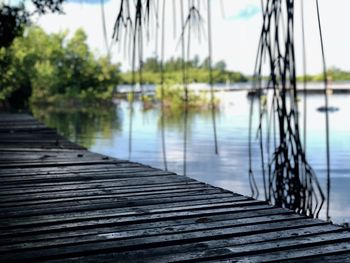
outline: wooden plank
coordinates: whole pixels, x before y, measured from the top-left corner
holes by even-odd
[[[204,222],[206,223],[196,222],[195,224],[179,225],[162,227],[131,230],[127,229],[125,232],[119,228],[111,229],[107,232],[97,232],[94,234],[88,234],[69,237],[65,236],[59,239],[57,237],[44,240],[36,240],[25,243],[21,242],[16,244],[11,245],[7,244],[0,247],[0,252],[4,252],[8,250],[21,250],[31,248],[45,247],[61,245],[85,243],[88,242],[96,242],[108,240],[122,240],[126,241],[130,239],[152,237],[159,238],[164,235],[173,235],[173,237],[179,237],[179,233],[189,233],[202,231],[212,231],[213,235],[218,230],[225,230],[229,228],[240,227],[243,234],[247,225],[248,229],[253,225],[262,225],[266,226],[266,224],[273,226],[273,224],[280,225],[284,223],[287,225],[291,220],[301,220],[301,218],[296,215],[287,214],[289,215],[275,215],[239,220],[224,220],[217,222]],[[260,228],[256,226],[255,230]]]
[[[13,202],[33,200],[39,200],[56,199],[70,197],[93,196],[104,194],[113,194],[117,195],[130,193],[143,193],[156,192],[160,193],[162,192],[166,192],[170,190],[183,189],[208,189],[209,187],[202,183],[196,182],[184,184],[169,186],[154,186],[139,188],[122,188],[118,186],[114,187],[115,186],[104,187],[89,189],[82,189],[74,191],[68,190],[64,190],[51,192],[39,193],[28,193],[24,195],[19,194],[15,195],[8,195],[0,197],[0,202],[6,202],[4,203]]]
[[[302,228],[290,229],[261,233],[254,233],[249,235],[229,237],[222,239],[197,242],[159,247],[142,248],[123,252],[112,252],[94,255],[71,258],[65,258],[65,262],[114,262],[118,259],[118,262],[177,262],[183,260],[189,262],[220,262],[218,261],[227,262],[224,260],[219,260],[220,256],[225,257],[225,253],[228,253],[225,247],[230,247],[235,246],[238,248],[241,246],[255,244],[256,246],[263,245],[272,241],[284,240],[289,239],[293,239],[297,236],[301,236],[306,239],[315,235],[331,233],[336,233],[340,230],[336,227],[331,225],[324,225],[320,226],[310,226]],[[227,261],[228,262],[235,262],[240,259],[244,258],[246,262],[250,262],[250,256],[244,256],[240,257],[238,256]],[[190,258],[197,254],[203,254],[207,251],[211,251],[206,253],[206,256],[201,258]],[[56,262],[54,259],[47,262]],[[214,260],[210,260],[210,258],[217,258]],[[323,262],[321,261],[311,261],[314,262]],[[253,254],[256,251],[252,250]]]
[[[2,151],[1,153],[0,151],[0,161],[3,162],[7,161],[8,162],[21,162],[36,161],[34,160],[40,161],[45,160],[47,161],[51,159],[57,160],[58,159],[64,159],[77,158],[81,159],[92,158],[101,159],[102,156],[100,155],[87,153],[83,151],[77,152],[72,152],[56,153],[58,152],[52,153],[44,153],[37,154],[30,152],[19,153],[15,152],[6,152]]]
[[[253,206],[209,209],[203,210],[169,212],[148,214],[136,213],[132,215],[128,214],[120,215],[111,215],[108,217],[101,217],[79,220],[68,222],[51,222],[51,224],[23,224],[5,228],[1,230],[0,234],[5,235],[12,235],[15,233],[21,233],[21,234],[37,232],[65,231],[68,229],[85,229],[91,227],[114,225],[129,225],[143,223],[147,223],[171,220],[191,218],[205,218],[212,215],[241,213],[246,212],[254,212],[258,213],[263,210],[271,208],[266,205],[257,205]]]
[[[185,180],[180,177],[176,180],[178,178],[172,178],[173,180],[169,182],[169,177],[167,177],[166,180],[157,180],[157,182],[143,180],[143,182],[135,181],[137,182],[132,183],[128,180],[123,182],[114,180],[102,180],[95,183],[75,184],[55,185],[51,185],[43,187],[34,187],[30,188],[26,187],[19,188],[1,189],[0,196],[13,196],[26,194],[33,193],[39,193],[69,191],[85,190],[102,189],[100,188],[106,189],[112,187],[117,187],[120,189],[124,189],[128,188],[135,189],[141,189],[145,187],[175,186],[176,185],[201,184],[202,183],[190,180]],[[158,178],[162,179],[162,177]]]
[[[20,243],[26,241],[32,241],[53,239],[67,237],[74,237],[86,235],[92,235],[97,234],[110,233],[112,229],[118,229],[118,231],[127,231],[147,229],[156,229],[161,227],[170,229],[175,226],[177,227],[181,226],[185,227],[188,225],[196,225],[199,223],[204,224],[217,222],[228,220],[232,220],[237,225],[242,224],[249,224],[249,222],[260,223],[268,217],[270,221],[270,216],[286,216],[292,213],[291,211],[287,211],[280,209],[264,209],[257,211],[247,211],[239,213],[231,213],[208,215],[204,217],[195,217],[157,221],[152,222],[127,224],[121,224],[110,222],[107,224],[97,225],[99,224],[93,225],[89,228],[77,228],[79,229],[72,228],[65,231],[64,232],[51,230],[49,232],[45,231],[36,231],[21,233],[17,232],[5,233],[0,234],[2,238],[0,242],[3,244]],[[333,227],[333,230],[339,228]],[[237,221],[241,219],[241,222]]]
[[[151,168],[141,167],[131,167],[127,169],[114,169],[114,171],[110,171],[106,172],[101,171],[97,173],[90,172],[84,173],[75,173],[57,174],[52,172],[48,173],[32,175],[19,175],[3,176],[3,183],[9,184],[14,183],[27,181],[50,180],[58,179],[62,180],[67,179],[67,181],[70,179],[79,179],[80,176],[99,179],[103,177],[103,176],[107,177],[111,177],[111,179],[122,178],[126,176],[128,179],[131,176],[147,177],[159,175],[175,175],[172,173],[160,170],[156,170]]]
[[[127,178],[131,178],[136,180],[137,177],[149,177],[157,175],[158,176],[167,176],[175,174],[165,171],[154,171],[150,172],[146,171],[133,172],[117,174],[112,173],[102,174],[96,173],[85,175],[78,174],[80,173],[67,176],[56,176],[53,174],[48,177],[34,178],[34,179],[22,177],[23,178],[3,178],[3,184],[14,184],[23,182],[31,184],[36,183],[44,183],[49,181],[54,182],[82,181],[80,180],[90,181],[100,179]]]
[[[116,203],[127,206],[132,206],[136,204],[141,204],[139,205],[154,203],[162,203],[173,202],[177,200],[199,200],[203,199],[224,198],[235,198],[235,200],[250,200],[246,196],[233,195],[229,193],[224,193],[220,192],[215,189],[211,189],[207,191],[202,191],[194,190],[190,192],[180,193],[175,193],[169,197],[160,196],[163,198],[157,200],[157,196],[153,195],[149,195],[142,199],[137,196],[130,196],[126,198],[110,195],[108,197],[100,196],[95,196],[91,198],[86,198],[74,199],[70,201],[58,201],[56,202],[52,201],[48,203],[36,203],[32,202],[31,204],[27,203],[21,205],[16,203],[6,204],[1,204],[1,209],[3,213],[7,212],[31,210],[44,209],[52,208],[54,202],[54,208],[70,207],[81,206],[81,207],[86,206],[99,204]]]
[[[86,148],[85,148],[81,146],[81,149],[73,150],[75,149],[66,149],[58,148],[50,149],[46,149],[35,147],[29,148],[13,147],[4,149],[0,148],[0,152],[3,153],[19,152],[34,153],[47,153],[45,152],[54,153],[75,152],[86,152]],[[1,133],[0,131],[0,135],[1,137]]]
[[[266,254],[236,258],[233,258],[225,260],[215,260],[215,262],[231,262],[233,261],[238,263],[249,262],[289,262],[297,262],[296,259],[302,262],[306,259],[318,258],[321,256],[328,256],[329,262],[333,262],[333,257],[337,258],[339,254],[349,253],[350,248],[350,244],[349,240],[343,241],[339,240],[333,244],[327,244],[309,247],[304,248],[294,247],[290,250],[285,250],[274,252],[270,252]],[[350,262],[349,258],[345,258],[346,262]],[[318,262],[317,260],[312,262]]]
[[[338,251],[338,253],[331,255],[326,255],[308,256],[304,256],[300,258],[294,258],[291,260],[286,260],[283,262],[293,262],[298,263],[302,262],[306,263],[321,262],[343,263],[350,263],[350,252],[346,251],[342,252]]]
[[[69,233],[73,233],[73,236],[79,235],[92,234],[104,229],[108,229],[107,233],[111,231],[111,227],[126,231],[131,230],[164,227],[171,227],[175,225],[183,225],[201,223],[220,221],[230,219],[240,219],[281,214],[290,214],[290,211],[278,209],[265,208],[267,209],[258,209],[238,212],[236,211],[232,211],[220,213],[202,214],[199,213],[193,216],[171,217],[165,217],[155,220],[152,218],[144,216],[125,218],[125,220],[120,220],[120,218],[113,218],[97,220],[93,220],[65,225],[64,224],[60,224],[44,226],[37,226],[30,228],[22,227],[7,229],[1,232],[0,233],[1,238],[19,237],[23,238],[27,237],[28,240],[37,239],[36,236],[48,235],[52,238],[63,236],[64,237],[66,233],[69,237]]]
[[[199,261],[226,262],[263,262],[328,260],[332,262],[347,262],[350,254],[350,232],[342,228],[322,221],[298,215],[286,209],[276,208],[265,203],[181,176],[140,164],[117,159],[90,152],[58,135],[55,131],[36,121],[33,117],[23,114],[0,114],[0,210],[0,244],[1,262],[31,262],[47,260],[49,262],[195,262]]]
[[[112,185],[123,187],[130,187],[134,186],[136,187],[144,185],[159,185],[177,183],[185,183],[194,182],[196,181],[187,177],[174,175],[163,176],[159,176],[155,175],[157,176],[141,177],[133,176],[134,181],[127,178],[120,178],[98,179],[86,181],[84,180],[77,180],[68,182],[64,181],[62,182],[58,182],[30,183],[23,183],[7,184],[0,187],[0,191],[5,193],[13,191],[15,193],[22,191],[25,192],[34,192],[42,190],[44,193],[47,188],[47,191],[58,189],[71,189],[73,190],[83,188],[87,188],[91,187],[96,188],[102,187],[105,185]]]
[[[3,169],[3,175],[21,175],[50,174],[66,174],[64,173],[74,174],[81,173],[108,172],[122,169],[123,168],[128,168],[138,166],[139,167],[151,168],[147,166],[143,166],[139,164],[127,162],[128,161],[119,160],[119,162],[112,163],[108,163],[96,164],[92,166],[81,165],[77,164],[72,166],[50,167],[40,166],[42,167],[19,168]],[[152,169],[159,171],[161,169],[152,168]],[[126,169],[124,170],[130,170]]]
[[[130,208],[148,209],[152,206],[160,206],[169,208],[172,207],[190,205],[219,204],[231,202],[242,201],[249,201],[246,197],[222,197],[218,198],[208,198],[200,200],[194,200],[192,199],[183,201],[181,200],[169,202],[165,202],[148,204],[145,202],[140,206],[127,201],[117,202],[108,202],[104,203],[99,200],[99,203],[95,204],[90,203],[86,205],[72,206],[65,206],[45,208],[29,209],[25,207],[20,211],[8,211],[4,210],[0,216],[0,220],[2,219],[24,217],[39,215],[44,215],[65,214],[73,212],[91,211],[98,210],[105,210],[109,209],[129,207]]]
[[[238,236],[250,233],[269,232],[273,230],[278,230],[296,228],[299,226],[305,226],[309,223],[311,225],[315,225],[315,221],[311,219],[306,219],[300,218],[299,220],[274,223],[268,224],[251,225],[235,228],[231,227],[216,229],[204,230],[175,234],[156,236],[144,237],[129,239],[122,239],[118,240],[117,235],[106,238],[99,242],[76,244],[72,244],[68,246],[55,246],[53,243],[51,247],[45,242],[44,247],[33,250],[34,244],[30,244],[29,248],[8,253],[3,253],[2,257],[6,260],[12,260],[14,257],[16,260],[33,259],[49,259],[55,257],[63,258],[69,256],[93,255],[97,253],[104,253],[114,251],[127,251],[137,248],[166,246],[181,243],[189,243],[207,240],[218,239],[233,236]]]
[[[10,164],[12,163],[4,164],[0,164],[0,169],[3,168],[9,169],[10,168],[23,168],[42,167],[55,167],[66,166],[83,165],[87,165],[106,164],[110,163],[113,164],[119,162],[115,160],[110,161],[108,160],[102,160],[102,157],[101,160],[94,160],[88,161],[78,160],[74,162],[70,161],[54,161],[44,163],[46,164],[38,163],[20,163]]]
[[[138,200],[146,200],[158,198],[176,197],[181,196],[204,195],[212,195],[220,193],[224,193],[220,190],[216,189],[211,189],[205,190],[201,189],[193,189],[173,190],[160,193],[159,192],[155,192],[136,194],[121,194],[117,196],[115,195],[107,194],[95,196],[70,197],[65,198],[55,199],[40,200],[30,201],[16,202],[9,205],[5,203],[1,204],[2,208],[6,207],[17,206],[28,206],[37,204],[38,205],[46,204],[47,205],[58,205],[74,201],[80,202],[83,201],[100,200],[106,198],[117,198],[120,200],[127,200],[132,203]]]
[[[120,162],[116,163],[105,163],[91,166],[81,165],[69,166],[53,167],[49,167],[41,166],[43,167],[20,168],[2,169],[2,176],[16,175],[14,176],[21,175],[25,175],[48,174],[77,174],[77,173],[81,174],[85,173],[108,172],[118,170],[122,168],[128,168],[137,166],[138,167],[142,167],[138,164],[120,160]],[[152,168],[155,170],[160,170],[158,169]],[[148,166],[143,166],[148,168]]]
[[[288,258],[288,254],[284,250],[289,250],[291,251],[298,248],[311,247],[324,245],[326,246],[331,243],[339,242],[350,241],[350,232],[346,231],[342,232],[337,231],[335,232],[318,234],[310,236],[306,238],[304,236],[285,239],[271,240],[268,242],[260,242],[256,244],[242,244],[238,246],[232,246],[212,249],[195,253],[183,253],[182,255],[176,254],[166,257],[166,262],[192,262],[195,260],[216,260],[226,258],[232,260],[236,258],[243,262],[245,260],[239,257],[246,256],[247,260],[255,262],[262,262],[261,260],[265,258],[271,261],[271,254],[275,253],[277,255],[283,253],[284,257],[277,258],[280,260]],[[259,254],[269,253],[267,257]],[[278,253],[275,251],[283,251]],[[161,260],[165,260],[164,256]],[[317,255],[316,253],[312,255]]]
[[[240,208],[263,204],[261,201],[247,200],[248,201],[231,202],[200,205],[180,206],[169,207],[165,206],[159,207],[158,205],[139,208],[135,207],[110,209],[106,210],[98,210],[96,211],[92,210],[80,212],[68,212],[64,214],[46,215],[41,215],[31,216],[24,218],[11,218],[10,222],[7,217],[5,220],[0,220],[1,224],[0,229],[19,226],[25,226],[45,224],[68,223],[82,220],[97,219],[102,219],[112,217],[123,217],[130,216],[130,217],[144,214],[149,215],[159,215],[171,213],[184,213],[195,214],[199,210],[230,208],[234,208],[236,207]]]

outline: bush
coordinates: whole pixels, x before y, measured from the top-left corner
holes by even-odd
[[[182,109],[186,106],[186,102],[185,93],[183,85],[173,85],[169,84],[164,86],[163,93],[163,100],[165,108],[173,110]],[[211,107],[211,100],[209,92],[202,92],[196,93],[190,90],[188,92],[188,101],[187,106],[190,108],[207,108]],[[159,84],[156,88],[156,98],[161,101],[162,98],[162,89]],[[217,107],[219,103],[219,99],[214,99],[214,106]]]
[[[74,35],[71,39],[67,39],[68,32],[64,32],[53,34],[48,34],[38,27],[32,27],[27,29],[23,37],[17,37],[10,47],[0,49],[0,63],[1,71],[3,76],[0,80],[0,100],[23,98],[28,101],[29,97],[32,103],[52,103],[63,98],[92,101],[95,100],[111,100],[114,88],[119,83],[119,65],[112,64],[106,57],[96,58],[92,52],[90,51],[86,42],[87,37],[84,31],[80,29],[76,31]],[[17,93],[26,95],[21,97],[17,95]]]

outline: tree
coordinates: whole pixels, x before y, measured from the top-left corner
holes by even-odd
[[[198,55],[195,55],[192,61],[192,63],[191,63],[193,68],[198,68],[199,66],[199,62],[200,60]]]
[[[29,13],[25,11],[23,4],[18,7],[12,7],[5,5],[0,6],[0,47],[6,47],[10,46],[16,36],[18,36],[22,34],[24,26],[29,23]]]
[[[143,65],[143,70],[145,71],[156,72],[160,70],[160,65],[157,59],[158,58],[147,58]]]
[[[221,71],[219,72],[224,72],[226,69],[226,65],[225,61],[221,60],[219,61],[215,64],[214,69]]]
[[[0,4],[0,47],[6,47],[10,46],[13,41],[17,36],[21,36],[23,32],[25,26],[29,25],[30,21],[30,16],[36,13],[41,14],[45,14],[49,12],[57,12],[62,13],[62,4],[64,0],[31,0],[31,1],[35,8],[34,12],[30,14],[25,8],[24,4],[22,3],[18,6],[13,6],[2,4]]]
[[[206,57],[203,61],[201,65],[201,68],[204,69],[208,69],[209,67],[209,57]]]
[[[119,65],[111,64],[106,57],[96,58],[92,52],[90,51],[86,42],[86,33],[82,30],[77,30],[71,39],[67,39],[68,32],[64,32],[53,34],[48,34],[38,27],[30,27],[23,37],[17,37],[9,48],[0,48],[0,65],[2,68],[3,78],[0,79],[0,100],[9,99],[10,102],[18,107],[26,107],[29,97],[33,103],[46,102],[53,102],[61,98],[91,100],[111,98],[113,91],[119,80]]]

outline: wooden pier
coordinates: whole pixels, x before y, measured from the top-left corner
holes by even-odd
[[[117,159],[90,152],[56,134],[55,130],[46,127],[27,114],[0,114],[0,262],[196,262],[200,261],[217,262],[350,262],[350,230],[322,221],[298,215],[288,210],[274,207],[262,202],[185,177],[137,163]]]

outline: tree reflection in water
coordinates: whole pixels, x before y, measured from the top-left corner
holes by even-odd
[[[47,107],[43,108],[39,106],[32,106],[31,109],[34,117],[45,123],[49,127],[55,128],[64,136],[84,147],[89,148],[94,144],[97,138],[104,138],[108,139],[112,137],[113,133],[117,132],[121,130],[121,123],[114,105],[109,105],[111,106],[95,107],[95,106],[75,108],[76,107]]]

